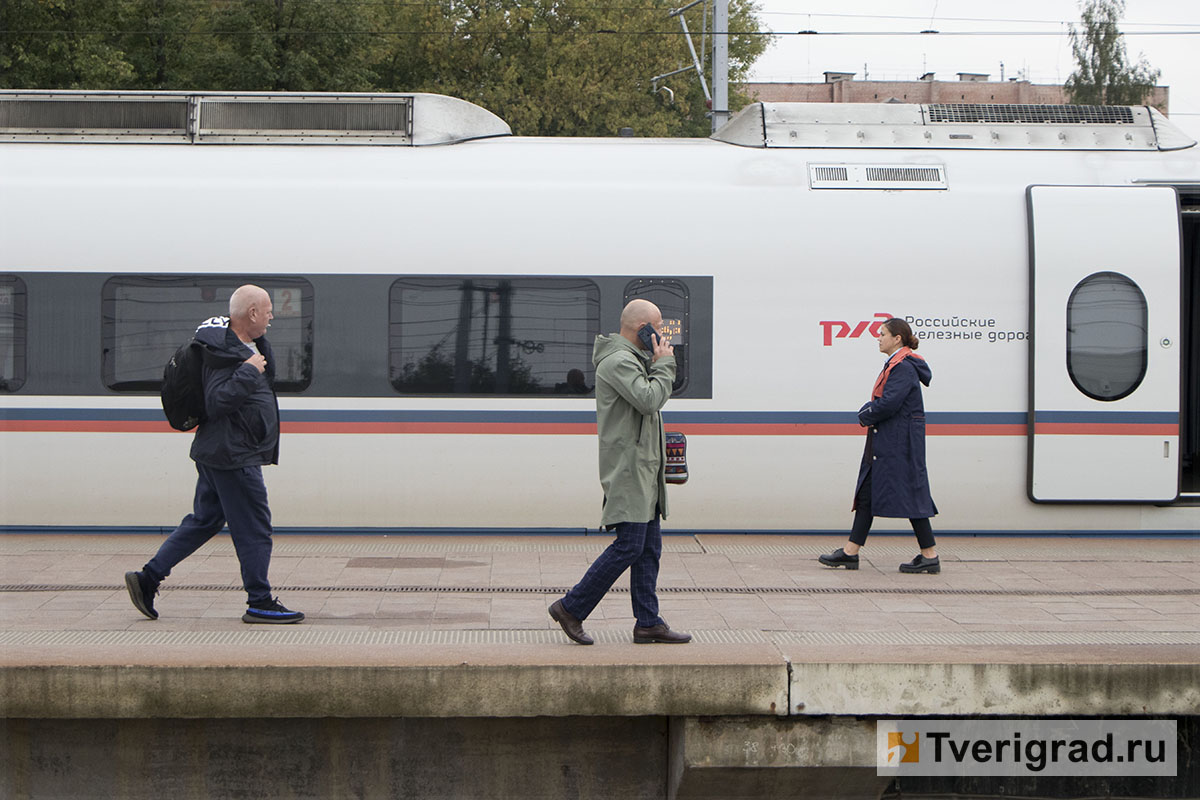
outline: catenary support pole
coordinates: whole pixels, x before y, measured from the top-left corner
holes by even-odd
[[[714,0],[712,83],[712,130],[716,131],[729,119],[728,85],[729,60],[728,41],[729,15],[729,0]]]

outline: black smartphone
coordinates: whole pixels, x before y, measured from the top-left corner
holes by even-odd
[[[647,323],[638,329],[637,336],[646,350],[653,352],[656,340],[660,338],[658,333],[651,324]]]

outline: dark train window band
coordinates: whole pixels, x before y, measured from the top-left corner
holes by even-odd
[[[27,334],[26,299],[25,283],[19,277],[8,275],[0,275],[0,391],[14,392],[20,389],[25,382],[26,370],[26,350]]]
[[[389,299],[389,381],[398,393],[442,395],[459,394],[488,395],[588,394],[594,389],[592,350],[596,335],[600,333],[600,289],[593,281],[582,278],[534,277],[450,277],[400,278],[392,284]]]
[[[574,399],[586,405],[594,396],[594,369],[591,363],[595,334],[616,332],[621,310],[629,298],[644,297],[659,305],[671,329],[680,368],[675,397],[712,398],[712,332],[713,280],[711,276],[549,275],[314,274],[269,276],[246,272],[209,274],[14,271],[1,276],[0,317],[0,392],[52,396],[158,393],[165,362],[205,318],[227,314],[229,294],[241,283],[259,284],[271,293],[275,317],[268,334],[277,357],[280,393],[316,397],[425,397]],[[457,335],[463,314],[469,324]]]
[[[121,276],[108,279],[102,289],[102,369],[104,385],[115,391],[157,391],[161,384],[163,367],[179,346],[190,338],[200,323],[210,317],[227,315],[230,296],[239,285],[253,282],[271,294],[274,318],[268,333],[276,358],[276,390],[280,392],[300,392],[309,386],[312,373],[312,345],[313,289],[307,281],[296,278],[250,278],[239,276]]]

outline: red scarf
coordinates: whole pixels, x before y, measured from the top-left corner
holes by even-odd
[[[911,357],[923,360],[921,356],[914,352],[911,348],[904,346],[899,349],[892,355],[877,379],[874,385],[871,396],[872,400],[882,397],[884,387],[891,372],[897,365],[907,357]]]

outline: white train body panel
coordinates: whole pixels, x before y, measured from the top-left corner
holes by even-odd
[[[711,397],[675,397],[665,408],[668,427],[688,431],[690,482],[672,489],[668,530],[845,530],[864,437],[859,430],[810,422],[755,424],[756,414],[855,412],[866,399],[883,358],[862,325],[891,315],[914,318],[934,379],[923,396],[930,419],[928,462],[939,531],[1197,531],[1200,507],[1179,502],[1110,504],[1128,498],[1107,494],[1062,504],[1031,501],[1027,420],[1030,410],[1030,187],[1121,187],[1123,192],[1175,191],[1139,186],[1139,182],[1200,186],[1200,153],[937,149],[755,149],[710,140],[534,139],[505,137],[437,147],[385,147],[0,143],[0,273],[325,275],[712,276]],[[289,430],[289,415],[305,412],[592,412],[591,398],[280,394],[284,424],[279,465],[265,471],[275,525],[280,528],[585,528],[597,525],[601,500],[594,432],[405,432]],[[187,455],[192,435],[165,430],[54,430],[14,423],[56,410],[157,409],[158,397],[142,393],[40,394],[0,393],[9,423],[0,433],[0,526],[173,526],[190,506],[195,474]],[[811,164],[938,166],[944,168],[945,190],[812,189]],[[1066,436],[1065,461],[1085,453],[1080,465],[1111,459],[1111,447],[1135,441],[1156,453],[1180,448],[1177,434],[1112,437]],[[1114,262],[1081,266],[1080,274],[1137,267],[1127,261],[1154,240],[1179,235],[1179,217],[1130,223]],[[1149,342],[1180,338],[1178,312],[1151,307]],[[355,326],[358,308],[333,307],[316,297],[317,326]],[[1149,382],[1109,409],[1138,411],[1138,392],[1158,391]],[[386,371],[387,341],[359,339]],[[1081,209],[1082,225],[1111,226],[1115,219]],[[907,530],[907,521],[879,519],[876,530]],[[704,414],[731,415],[729,425],[703,423]],[[363,295],[362,307],[387,299]]]

